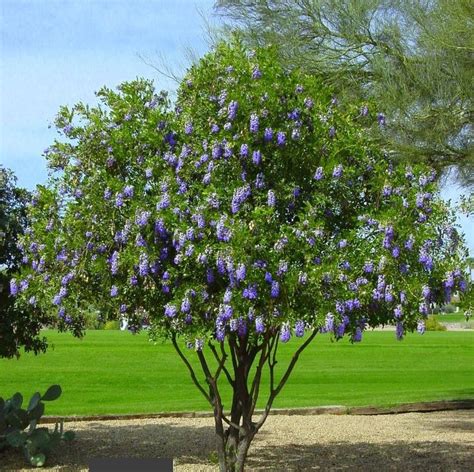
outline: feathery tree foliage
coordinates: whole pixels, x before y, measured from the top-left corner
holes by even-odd
[[[404,0],[217,0],[216,5],[217,11],[230,20],[230,28],[239,29],[250,45],[279,44],[283,61],[322,77],[325,83],[334,88],[339,97],[374,98],[387,118],[380,117],[380,121],[386,121],[383,133],[394,153],[415,162],[424,160],[438,169],[448,170],[456,165],[463,184],[474,184],[474,162],[472,121],[474,30],[474,4],[469,0],[416,0],[408,2]]]
[[[23,309],[14,307],[8,289],[10,281],[22,262],[22,256],[17,244],[17,238],[23,231],[26,226],[26,213],[27,203],[30,198],[29,192],[16,186],[16,178],[12,171],[0,166],[0,357],[11,357],[18,355],[20,347],[37,352],[44,350],[46,346],[45,341],[38,338],[39,331],[41,326],[41,317],[36,316],[33,318],[28,307]]]

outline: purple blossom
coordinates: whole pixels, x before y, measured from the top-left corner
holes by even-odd
[[[258,166],[261,164],[261,160],[262,158],[261,153],[259,150],[255,150],[254,152],[253,150],[252,159],[253,163]]]
[[[371,262],[366,262],[363,269],[365,273],[372,273],[374,270],[374,263],[370,261]]]
[[[19,284],[19,288],[20,292],[23,292],[27,290],[29,286],[29,282],[28,279],[23,279],[25,280],[21,280]],[[60,292],[61,294],[62,292],[64,287],[61,287]],[[67,295],[67,292],[66,293]]]
[[[324,329],[329,332],[333,331],[334,329],[334,315],[331,313],[327,313],[325,320],[325,325]]]
[[[335,127],[331,126],[329,129],[328,134],[330,138],[334,138],[336,134],[336,130]]]
[[[302,337],[304,336],[305,328],[304,322],[302,320],[298,320],[295,324],[295,333],[296,337]]]
[[[280,261],[279,266],[277,271],[277,275],[280,276],[284,274],[288,271],[288,262],[286,261]]]
[[[226,227],[225,227],[224,223],[225,221],[225,217],[222,217],[216,225],[216,235],[218,240],[224,242],[229,242],[232,234],[230,229]]]
[[[280,292],[280,287],[278,281],[273,280],[271,283],[271,290],[270,294],[272,298],[276,298],[279,296]]]
[[[413,235],[410,234],[408,238],[405,243],[405,248],[408,250],[412,250],[414,245],[414,240],[415,242]]]
[[[400,340],[402,339],[404,334],[404,330],[403,323],[399,321],[399,322],[396,323],[396,336],[398,340]]]
[[[18,286],[16,280],[17,279],[11,279],[10,282],[10,295],[15,296],[18,294]]]
[[[148,275],[149,271],[149,266],[148,257],[146,253],[141,253],[139,257],[139,261],[138,272],[141,277],[144,277]]]
[[[427,253],[425,249],[421,249],[418,261],[422,264],[424,269],[429,272],[433,269],[434,265],[433,261],[430,255]]]
[[[304,272],[301,272],[298,277],[298,283],[301,285],[306,285],[307,283],[308,278],[308,274]]]
[[[261,78],[262,76],[262,74],[258,66],[256,64],[253,68],[252,75],[252,79],[256,80]]]
[[[318,181],[322,179],[324,176],[324,172],[322,167],[318,167],[316,170],[316,171],[313,178]]]
[[[176,316],[177,312],[177,307],[169,303],[164,306],[164,313],[168,318],[172,318]]]
[[[237,266],[236,273],[236,277],[237,281],[241,282],[242,281],[246,278],[246,266],[242,263],[241,263]]]
[[[280,335],[280,341],[284,343],[288,342],[289,341],[291,337],[291,333],[289,325],[286,323],[282,325]]]
[[[252,115],[251,113],[250,120],[249,129],[251,133],[257,133],[259,129],[259,120],[258,116],[254,113]]]
[[[244,144],[241,145],[240,150],[240,156],[243,157],[247,157],[248,155],[249,149],[248,145],[244,143]]]
[[[128,307],[127,306],[126,304],[121,304],[120,307],[120,313],[124,313],[126,312]]]
[[[378,113],[377,115],[377,119],[378,123],[380,126],[384,126],[386,123],[385,115],[382,113]]]
[[[136,225],[142,227],[146,226],[151,215],[152,214],[148,211],[141,211],[137,213],[135,220]]]
[[[214,282],[215,278],[213,270],[209,268],[206,272],[206,279],[208,284],[212,284]]]
[[[397,319],[401,319],[403,312],[402,305],[397,305],[394,310],[394,317]]]
[[[121,208],[124,204],[123,198],[123,194],[121,193],[117,193],[115,201],[115,205],[116,207]]]
[[[333,174],[332,174],[334,178],[340,178],[342,176],[343,172],[343,166],[340,164],[336,166],[333,171]]]
[[[255,320],[255,331],[260,334],[265,332],[265,327],[263,319],[261,316],[257,316]]]
[[[424,334],[425,330],[425,322],[423,320],[419,320],[417,323],[417,332],[420,334]]]
[[[392,250],[392,255],[394,258],[398,258],[400,255],[400,250],[399,246],[395,246]]]
[[[233,214],[237,213],[240,209],[241,205],[249,198],[251,194],[251,190],[249,185],[247,183],[247,185],[243,187],[237,188],[234,192],[231,204],[231,211]]]
[[[113,285],[112,286],[110,292],[110,296],[112,297],[116,297],[118,294],[118,290],[117,286]]]
[[[264,141],[266,142],[270,142],[273,138],[273,131],[271,128],[267,127],[264,132]]]
[[[277,145],[281,147],[285,145],[286,141],[286,135],[284,132],[280,131],[278,131],[277,136]]]
[[[345,239],[343,239],[339,241],[337,245],[339,249],[340,248],[346,248],[347,246],[347,240]]]
[[[158,210],[160,210],[168,208],[170,205],[170,197],[168,193],[163,193],[161,198],[159,202],[157,203],[156,208]]]
[[[428,316],[429,309],[428,304],[424,302],[419,304],[419,313],[426,316],[427,314]]]
[[[185,125],[184,131],[186,135],[188,135],[192,134],[193,130],[193,124],[191,122],[187,122]]]
[[[309,109],[313,108],[314,104],[314,102],[311,98],[307,97],[306,99],[305,97],[304,103],[305,107]]]
[[[138,285],[138,278],[134,275],[133,274],[130,278],[130,285],[134,286]]]
[[[134,193],[134,187],[130,185],[128,185],[124,187],[123,192],[124,196],[128,198],[129,198],[133,197]]]
[[[268,192],[267,199],[267,203],[269,207],[274,207],[276,203],[276,200],[275,193],[273,190],[269,190]]]
[[[191,303],[189,299],[188,297],[184,298],[181,304],[181,312],[184,313],[189,313],[191,309]]]
[[[247,299],[252,300],[256,299],[258,295],[257,290],[257,286],[256,284],[252,284],[243,290],[242,295],[243,297]]]
[[[357,327],[354,333],[353,333],[351,338],[353,342],[360,342],[362,339],[362,329],[359,327]]]
[[[431,294],[431,290],[429,286],[428,285],[424,285],[422,288],[422,295],[427,302],[430,298]]]
[[[265,187],[265,185],[264,174],[260,172],[260,173],[257,174],[255,181],[255,185],[257,189],[261,189]]]
[[[236,101],[231,101],[228,106],[228,111],[227,118],[231,121],[232,121],[236,118],[237,114],[238,106],[238,102]]]

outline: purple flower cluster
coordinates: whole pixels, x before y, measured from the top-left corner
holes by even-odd
[[[240,209],[242,204],[250,197],[251,193],[251,189],[249,185],[248,185],[235,189],[232,199],[231,206],[231,211],[233,214],[237,213]]]

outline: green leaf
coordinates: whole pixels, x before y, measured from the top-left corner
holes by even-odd
[[[50,444],[51,440],[49,432],[47,428],[38,428],[33,431],[29,438],[36,450],[42,450],[49,449]]]
[[[51,385],[41,399],[44,401],[51,401],[55,400],[61,396],[62,390],[60,386],[58,385]]]
[[[29,403],[27,411],[30,412],[35,408],[36,408],[39,403],[41,400],[41,394],[40,396],[39,392],[36,392],[31,398]]]
[[[46,457],[43,453],[40,453],[33,455],[30,457],[30,464],[36,467],[41,467],[45,464],[46,458]]]
[[[30,419],[34,419],[38,421],[44,413],[45,407],[44,403],[42,403],[40,402],[33,410],[29,412],[29,415]]]
[[[10,401],[10,405],[15,409],[20,409],[23,402],[23,396],[21,395],[22,394],[18,392],[14,394]]]
[[[9,445],[16,448],[20,447],[25,443],[26,437],[26,433],[22,432],[18,430],[14,430],[6,435],[6,440]]]
[[[63,434],[63,439],[66,441],[73,441],[71,440],[75,439],[75,433],[72,431],[68,431]]]

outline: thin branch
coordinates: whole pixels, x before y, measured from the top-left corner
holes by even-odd
[[[234,384],[234,381],[231,376],[229,370],[225,367],[224,363],[227,358],[227,354],[224,349],[223,347],[223,343],[221,341],[221,348],[222,358],[220,358],[218,353],[214,345],[210,342],[209,341],[209,346],[214,355],[215,358],[219,365],[222,365],[222,369],[224,372],[229,383],[233,388]]]
[[[318,331],[317,329],[314,329],[312,333],[308,338],[298,349],[294,354],[287,368],[285,373],[281,379],[276,389],[273,386],[273,368],[276,363],[276,357],[277,344],[274,349],[272,364],[270,364],[271,370],[270,372],[271,376],[271,393],[268,400],[264,411],[259,421],[258,421],[255,426],[257,432],[263,425],[267,417],[272,406],[273,402],[275,398],[279,393],[285,384],[289,377],[302,351],[309,345],[316,335]]]
[[[172,342],[175,349],[185,364],[189,371],[192,379],[197,388],[199,389],[206,399],[212,407],[213,403],[211,397],[207,393],[198,380],[196,376],[193,368],[185,356],[180,349],[177,343],[176,338],[176,333],[172,333]]]

